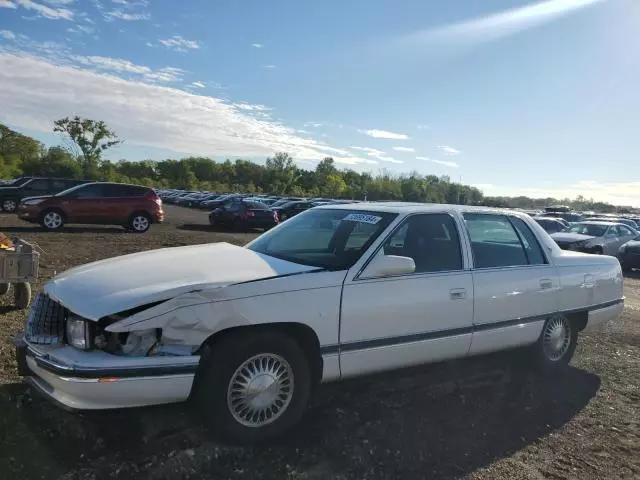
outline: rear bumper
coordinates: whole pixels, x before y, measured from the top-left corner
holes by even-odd
[[[19,373],[25,377],[25,381],[51,401],[68,410],[97,410],[136,407],[185,401],[189,397],[195,376],[199,357],[174,357],[176,363],[153,364],[153,359],[146,357],[139,359],[138,365],[133,364],[126,367],[121,365],[108,365],[100,366],[78,363],[66,363],[48,354],[39,352],[20,338],[15,341]]]
[[[621,314],[624,308],[624,299],[622,299],[615,304],[589,311],[588,316],[587,324],[584,331],[589,331],[609,321],[614,320]]]

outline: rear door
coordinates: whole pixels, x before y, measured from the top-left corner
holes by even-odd
[[[19,190],[21,198],[37,196],[47,195],[51,193],[50,180],[46,179],[34,179],[29,182],[20,190]]]
[[[148,191],[145,187],[141,187],[132,185],[116,184],[104,184],[104,197],[103,203],[105,222],[116,224],[124,224],[134,212],[149,210],[143,204],[143,200]]]
[[[559,281],[554,267],[547,258],[533,232],[523,219],[513,216],[497,214],[465,213],[464,217],[470,242],[473,260],[474,310],[474,332],[470,353],[483,353],[534,342],[538,337],[545,319],[558,310]]]

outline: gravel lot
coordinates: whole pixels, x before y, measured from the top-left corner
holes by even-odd
[[[493,355],[321,387],[301,427],[288,438],[267,448],[233,448],[214,443],[185,405],[80,415],[63,412],[29,391],[16,374],[11,337],[21,330],[25,312],[13,310],[7,297],[0,306],[0,478],[93,479],[111,478],[192,479],[200,478],[235,479],[467,478],[472,479],[587,479],[640,478],[640,275],[625,279],[627,301],[623,317],[596,333],[582,337],[571,369],[551,379],[531,375],[510,355]],[[220,241],[244,244],[254,235],[210,231],[206,226],[206,213],[167,206],[167,222],[143,235],[128,234],[116,227],[71,227],[60,233],[45,233],[11,215],[0,215],[0,232],[37,242],[44,251],[41,260],[41,282],[68,268],[94,260],[155,248]]]

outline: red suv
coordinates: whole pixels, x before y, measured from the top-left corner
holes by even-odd
[[[58,230],[68,223],[120,225],[135,232],[146,232],[152,223],[161,223],[164,218],[161,200],[151,188],[141,186],[115,183],[94,182],[80,185],[50,196],[26,197],[20,203],[17,210],[19,218],[34,223],[39,223],[47,230]]]

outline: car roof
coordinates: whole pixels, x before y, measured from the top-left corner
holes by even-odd
[[[625,225],[615,221],[599,220],[588,220],[586,221],[578,222],[576,223],[583,224],[602,225],[606,226],[615,225],[620,225],[627,226]]]
[[[393,213],[401,213],[406,214],[410,213],[431,212],[449,212],[472,213],[481,213],[508,214],[520,217],[524,217],[529,216],[516,210],[479,206],[458,205],[450,204],[441,204],[401,202],[363,202],[361,203],[335,204],[329,204],[315,207],[319,209],[353,210],[364,211],[375,211]]]

